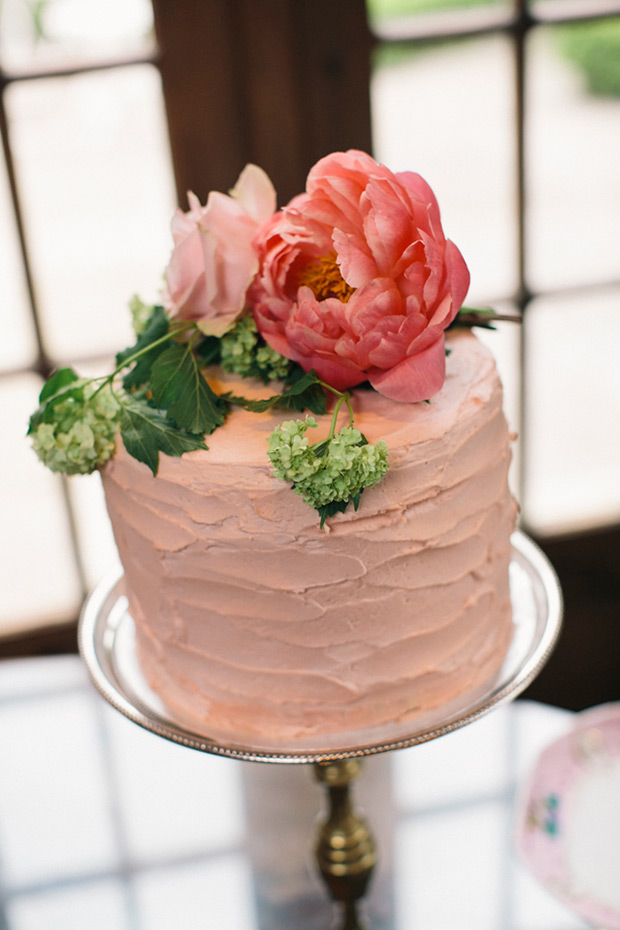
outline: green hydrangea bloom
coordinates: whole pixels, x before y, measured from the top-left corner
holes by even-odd
[[[239,320],[232,329],[221,338],[221,364],[225,370],[243,377],[260,377],[263,381],[282,380],[289,374],[291,362],[261,341],[253,315],[246,315]]]
[[[374,445],[368,443],[358,429],[350,426],[344,427],[331,438],[311,446],[306,435],[307,428],[316,427],[316,422],[313,417],[306,417],[305,421],[287,421],[275,429],[270,438],[268,454],[276,476],[293,484],[295,492],[303,497],[304,501],[317,510],[335,502],[355,501],[364,489],[378,483],[387,471],[387,444],[382,440]]]
[[[283,480],[289,481],[297,485],[312,479],[321,466],[321,459],[311,450],[308,439],[305,434],[308,428],[316,428],[317,424],[315,418],[308,415],[305,420],[287,421],[275,428],[268,440],[268,456],[272,464],[275,476]]]
[[[106,462],[115,452],[115,439],[119,426],[120,406],[108,384],[97,392],[91,383],[73,385],[66,398],[50,405],[50,420],[40,423],[32,433],[33,448],[45,465],[53,471],[69,474],[88,474]]]

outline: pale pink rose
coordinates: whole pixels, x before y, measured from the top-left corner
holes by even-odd
[[[230,195],[211,191],[204,207],[192,192],[188,193],[189,209],[187,213],[177,210],[172,222],[174,248],[165,274],[164,305],[173,319],[195,320],[200,330],[207,334],[220,336],[229,329],[246,306],[247,289],[258,269],[258,257],[253,241],[259,226],[274,213],[276,206],[275,191],[267,175],[255,165],[246,165]]]
[[[394,174],[361,151],[332,154],[318,162],[308,176],[306,192],[293,199],[288,206],[271,217],[261,230],[261,267],[251,292],[257,326],[265,340],[279,353],[299,363],[306,371],[312,369],[331,386],[342,390],[368,380],[377,391],[396,400],[413,402],[428,399],[441,388],[445,377],[444,331],[458,313],[469,285],[469,273],[459,250],[443,234],[436,197],[421,176],[408,172]]]

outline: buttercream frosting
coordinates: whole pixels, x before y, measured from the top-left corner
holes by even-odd
[[[318,515],[270,471],[266,440],[276,424],[292,417],[289,411],[257,415],[234,407],[225,424],[206,439],[209,448],[174,458],[162,455],[157,477],[120,447],[102,473],[107,504],[125,574],[130,613],[134,620],[139,663],[152,689],[181,719],[211,738],[271,749],[352,732],[392,726],[487,685],[499,671],[511,638],[512,622],[508,570],[516,507],[508,487],[509,435],[503,412],[501,387],[492,355],[469,331],[450,334],[445,385],[430,403],[402,404],[365,389],[354,391],[355,424],[371,442],[387,441],[390,469],[381,482],[363,492],[359,509],[335,515],[320,529]],[[326,423],[312,433],[311,441],[321,438]],[[245,381],[237,391],[249,395]]]

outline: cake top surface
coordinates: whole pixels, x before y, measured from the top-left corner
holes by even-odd
[[[464,330],[451,333],[447,341],[449,352],[446,367],[446,377],[441,390],[427,403],[410,404],[394,402],[372,390],[364,388],[353,390],[351,400],[356,425],[372,444],[384,439],[392,455],[397,454],[399,446],[442,440],[457,429],[466,430],[469,417],[488,401],[499,384],[493,357],[489,350],[473,333]],[[186,471],[185,463],[216,464],[243,463],[268,466],[266,454],[269,437],[275,426],[290,418],[290,412],[275,409],[260,416],[240,408],[233,408],[224,424],[207,437],[208,449],[189,452],[181,459],[169,456],[161,456],[158,474],[169,478]],[[249,383],[218,369],[207,377],[216,391],[237,391],[243,388],[245,394],[256,398],[269,396],[274,390],[257,382]],[[312,434],[312,443],[326,438],[330,420],[328,416],[321,419]]]

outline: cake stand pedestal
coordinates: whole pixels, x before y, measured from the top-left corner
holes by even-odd
[[[354,758],[337,762],[315,763],[316,778],[327,787],[329,802],[329,816],[320,829],[316,850],[316,859],[319,870],[333,900],[343,905],[343,917],[342,930],[362,930],[358,917],[357,902],[364,896],[376,862],[375,843],[365,820],[354,812],[351,801],[350,788],[352,780],[358,776],[361,764],[359,759]]]
[[[356,905],[363,898],[376,861],[375,845],[366,822],[355,812],[351,797],[351,783],[358,776],[362,757],[404,748],[432,740],[473,722],[496,707],[515,698],[533,681],[549,658],[560,631],[562,615],[562,595],[554,572],[542,551],[520,531],[513,534],[510,573],[514,625],[512,643],[503,666],[495,681],[481,692],[462,696],[456,701],[408,721],[377,729],[332,735],[324,739],[273,748],[215,739],[206,732],[198,732],[186,721],[175,718],[145,683],[136,661],[132,620],[128,612],[121,569],[104,579],[85,603],[79,626],[79,649],[95,687],[114,708],[138,725],[164,738],[195,750],[253,762],[313,764],[316,776],[326,789],[329,813],[319,832],[316,848],[317,865],[334,901],[342,903],[343,912],[342,930],[361,930]]]

